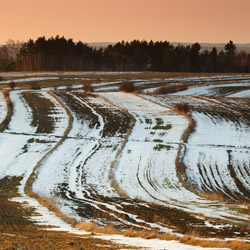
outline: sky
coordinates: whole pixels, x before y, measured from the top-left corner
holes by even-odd
[[[86,42],[106,42],[131,41],[135,39],[151,41],[190,42],[227,43],[230,39],[235,43],[250,43],[250,17],[249,13],[250,7],[250,0],[148,0],[0,0],[0,44],[5,44],[8,39],[23,41],[30,39],[35,39],[41,36],[49,37],[58,35],[63,36],[68,39],[72,38],[75,42],[79,41]]]

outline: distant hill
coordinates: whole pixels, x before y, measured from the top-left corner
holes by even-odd
[[[226,43],[199,43],[201,46],[202,50],[212,50],[213,47],[216,47],[218,51],[224,50],[224,47]],[[237,52],[244,51],[248,53],[250,53],[250,43],[245,43],[247,44],[236,44],[237,50]],[[169,42],[175,46],[178,46],[178,44],[183,44],[185,46],[193,44],[194,43],[187,43],[173,42]]]
[[[117,43],[113,42],[94,42],[92,43],[87,43],[90,47],[97,48],[97,49],[102,48],[108,47],[109,45],[113,45]]]
[[[223,50],[226,43],[200,43],[202,50],[212,50],[213,47],[216,47],[218,51],[219,51]],[[89,46],[96,48],[104,48],[108,46],[108,45],[112,45],[117,44],[114,42],[95,42],[91,43],[88,43]],[[243,51],[247,52],[245,53],[250,53],[250,43],[245,43],[247,44],[236,44],[238,52]],[[169,42],[175,46],[177,46],[180,44],[185,46],[193,44],[193,43],[172,42],[171,42]]]

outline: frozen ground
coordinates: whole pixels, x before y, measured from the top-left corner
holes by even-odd
[[[0,123],[3,122],[7,114],[7,105],[4,97],[1,91],[0,93]]]
[[[233,94],[228,95],[227,97],[231,97],[246,98],[250,98],[250,88],[249,90],[245,90],[243,91],[237,92]]]
[[[196,128],[189,138],[187,144],[183,145],[182,149],[185,153],[183,156],[187,180],[190,185],[199,192],[213,193],[214,192],[223,194],[232,200],[244,197],[249,198],[250,188],[250,183],[249,168],[250,156],[249,152],[250,146],[250,133],[247,101],[227,98],[214,98],[202,97],[194,98],[196,97],[166,96],[163,95],[159,96],[145,96],[163,105],[176,105],[184,102],[189,103],[189,108],[192,116],[196,123]]]
[[[172,95],[179,95],[188,96],[186,95],[195,96],[216,96],[227,95],[233,97],[234,93],[237,95],[239,88],[246,87],[250,88],[250,82],[248,81],[245,82],[244,81],[237,83],[219,84],[213,85],[214,84],[203,86],[199,86],[191,87],[186,90],[177,92]],[[246,93],[250,92],[248,91],[250,90],[246,90]],[[243,94],[244,96],[244,92],[245,92],[244,90]]]
[[[197,122],[196,132],[190,137],[186,145],[181,138],[188,125],[188,120],[167,108],[134,95],[122,93],[97,93],[112,102],[111,104],[98,97],[83,97],[81,92],[68,93],[68,98],[80,108],[77,112],[63,94],[58,96],[68,107],[73,117],[72,128],[61,145],[43,160],[42,164],[36,173],[37,177],[32,189],[41,196],[55,198],[55,202],[59,205],[63,212],[80,220],[90,206],[102,215],[106,213],[113,216],[116,222],[141,228],[157,228],[161,231],[171,233],[172,229],[163,223],[144,221],[139,215],[126,211],[125,207],[132,204],[128,200],[141,201],[143,205],[154,203],[208,216],[222,219],[226,217],[235,220],[250,220],[249,215],[243,215],[237,210],[233,211],[222,202],[212,202],[202,198],[185,187],[180,183],[175,163],[180,149],[187,148],[183,160],[187,167],[186,172],[189,183],[199,191],[220,191],[233,199],[250,191],[249,159],[249,125],[242,123],[223,119],[199,112],[193,112],[193,117]],[[51,116],[55,124],[54,129],[49,136],[36,133],[37,127],[32,126],[33,117],[31,108],[24,99],[21,91],[12,91],[10,97],[14,104],[14,111],[8,130],[0,134],[0,178],[7,176],[23,176],[19,190],[21,194],[27,180],[39,160],[43,158],[53,148],[63,135],[69,123],[68,115],[59,102],[47,92],[41,91],[37,92],[41,97],[50,101],[55,105],[51,112]],[[121,236],[99,235],[105,239],[110,239],[116,242],[152,249],[173,249],[194,250],[203,248],[184,245],[174,241],[147,240],[135,238],[125,238]],[[120,107],[135,117],[135,124],[132,131],[126,140],[126,132],[121,133],[118,129],[110,136],[104,135],[110,133],[107,129],[107,124],[116,124],[109,121],[119,118]],[[35,219],[41,223],[57,225],[59,230],[73,230],[39,205],[33,200],[23,194],[22,198],[38,209],[42,215]],[[214,86],[197,87],[193,95],[216,95],[221,92]],[[98,91],[117,90],[116,82],[107,82],[96,86],[102,86]],[[7,109],[4,99],[0,95],[0,122],[4,119]],[[229,95],[235,97],[248,97],[248,89]],[[79,117],[80,109],[89,112],[89,117]],[[237,84],[222,84],[222,88],[235,88]],[[249,82],[242,82],[240,87],[249,87]],[[236,166],[234,175],[229,165]],[[214,227],[218,226],[206,222],[207,227]],[[206,79],[191,79],[187,81],[201,81]],[[121,200],[121,194],[130,198]],[[161,103],[167,105],[164,101],[157,99]],[[244,76],[237,76],[243,81]],[[78,229],[73,232],[79,234]],[[91,220],[88,216],[86,221]]]

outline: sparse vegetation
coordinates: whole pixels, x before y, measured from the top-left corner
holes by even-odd
[[[13,103],[12,103],[10,98],[9,95],[9,91],[7,90],[2,90],[2,92],[6,102],[8,110],[7,112],[7,116],[6,117],[2,123],[0,123],[0,132],[2,132],[6,129],[8,128],[9,123],[10,123],[13,112]]]
[[[136,91],[135,90],[135,87],[133,82],[124,82],[120,84],[120,86],[119,91],[132,92]]]
[[[160,88],[155,90],[154,93],[154,94],[158,95],[163,94],[167,94],[174,93],[180,91],[182,91],[188,89],[188,86],[186,85],[173,85],[175,86],[160,87]]]
[[[176,109],[180,112],[182,112],[186,114],[189,112],[189,108],[188,103],[179,103],[176,105]]]
[[[161,144],[157,144],[154,148],[154,150],[159,151],[163,149],[168,150],[172,149],[171,148],[171,146],[169,145]]]
[[[187,244],[211,247],[225,247],[235,250],[249,250],[249,243],[237,240],[241,238],[243,240],[249,238],[249,226],[246,219],[242,219],[241,223],[232,223],[230,228],[222,226],[235,218],[225,217],[225,222],[219,219],[207,218],[201,214],[197,214],[154,204],[146,202],[141,198],[131,199],[126,192],[114,178],[117,161],[125,148],[129,158],[135,153],[134,149],[126,149],[125,146],[132,131],[136,120],[127,110],[120,108],[114,111],[114,103],[108,102],[113,105],[111,113],[108,105],[103,107],[99,104],[99,100],[92,100],[99,97],[94,94],[76,93],[68,91],[58,91],[55,97],[65,108],[70,116],[71,112],[83,123],[87,121],[90,128],[95,129],[101,124],[97,116],[101,115],[104,122],[102,134],[99,140],[102,145],[119,131],[119,137],[114,139],[121,143],[119,148],[107,143],[107,147],[112,147],[117,150],[114,159],[110,165],[110,184],[121,197],[112,197],[99,195],[93,187],[85,193],[83,191],[83,197],[88,199],[90,204],[78,200],[70,189],[66,189],[64,183],[58,189],[58,197],[64,197],[64,190],[70,198],[74,198],[74,202],[78,204],[76,213],[93,221],[88,223],[78,222],[60,211],[53,199],[46,199],[31,193],[31,186],[36,177],[36,171],[48,155],[52,154],[55,149],[59,150],[64,140],[68,138],[68,134],[73,121],[71,116],[68,128],[55,148],[47,153],[38,163],[26,184],[25,190],[27,194],[38,199],[40,203],[47,207],[65,221],[75,227],[94,233],[122,234],[133,237],[142,237],[147,239],[158,238],[165,240],[175,239]],[[58,249],[80,249],[85,240],[92,244],[96,244],[90,237],[82,239],[76,238],[66,233],[46,232],[40,231],[40,228],[26,221],[26,216],[32,215],[32,210],[23,211],[21,205],[16,203],[10,204],[9,197],[16,196],[17,188],[22,177],[6,177],[0,181],[0,216],[5,222],[0,228],[2,234],[0,242],[10,249],[17,247],[28,249],[39,248],[39,244],[47,243],[52,237],[54,245],[61,240],[64,243],[58,243]],[[143,129],[146,123],[150,130],[146,138],[151,143],[156,155],[160,155],[161,151],[166,155],[180,144],[180,148],[176,163],[178,177],[183,184],[188,183],[188,179],[185,179],[186,169],[183,161],[188,145],[188,137],[195,129],[196,124],[192,117],[192,111],[203,112],[212,117],[221,117],[235,121],[240,125],[239,118],[249,120],[249,104],[246,100],[241,107],[237,107],[238,99],[235,107],[239,112],[240,116],[222,111],[234,101],[224,99],[225,105],[219,107],[217,100],[213,100],[213,108],[200,105],[196,106],[185,97],[162,96],[172,100],[170,104],[172,109],[185,116],[189,121],[189,125],[182,137],[183,141],[178,144],[174,143],[165,144],[161,137],[167,135],[174,126],[164,120],[153,115],[152,119],[145,116],[138,117],[138,122]],[[33,116],[32,125],[40,128],[40,133],[42,128],[46,130],[46,134],[53,130],[47,109],[53,109],[53,104],[46,101],[35,91],[27,91],[20,94],[31,108]],[[164,227],[170,228],[177,232],[185,235],[182,239],[174,235],[165,234],[151,228],[150,223],[156,223]],[[231,201],[226,199],[221,192],[214,192],[211,187],[212,192],[199,192],[200,196],[210,200]],[[15,207],[21,211],[21,215],[17,213],[18,218],[11,214],[13,218],[1,217],[2,212],[1,203],[4,208],[15,212]],[[249,204],[243,199],[244,207],[232,206],[232,211],[239,212],[244,215],[249,215]],[[147,178],[153,189],[159,180],[154,181],[150,175],[151,167],[148,161]],[[9,109],[13,108],[8,91],[3,91]],[[194,186],[185,186],[190,190],[197,193]],[[207,219],[214,227],[205,225]],[[96,249],[90,245],[86,245],[86,249]],[[28,143],[40,140],[38,139],[29,139]],[[4,121],[0,127],[4,125],[3,129],[8,128]],[[84,101],[85,105],[80,105],[79,99]],[[2,193],[7,194],[8,199],[2,197]],[[166,180],[163,184],[170,185],[171,183]],[[206,238],[214,238],[213,242],[205,239]],[[16,226],[16,219],[22,226]],[[223,238],[232,238],[236,240],[224,240]],[[29,238],[26,243],[22,237]],[[25,153],[29,152],[24,144]],[[47,140],[40,139],[41,144]],[[234,173],[230,173],[233,177],[237,177]],[[52,243],[48,243],[49,247],[53,247]],[[35,242],[35,237],[41,237]],[[103,245],[100,249],[107,249]],[[70,140],[78,138],[73,136]],[[91,138],[94,142],[97,138]],[[7,236],[11,233],[15,236]],[[109,208],[115,206],[114,210]],[[169,164],[166,158],[166,165]],[[84,174],[81,181],[84,181]],[[94,109],[98,115],[94,114]],[[202,172],[202,167],[198,167]],[[246,171],[249,166],[245,166]],[[19,219],[19,215],[24,218]],[[132,225],[137,224],[137,228]]]
[[[83,88],[86,93],[90,93],[94,92],[94,88],[92,87],[91,83],[85,83],[83,87]]]
[[[40,84],[37,82],[31,82],[30,84],[29,82],[28,88],[31,89],[36,90],[40,90],[41,88]]]
[[[55,124],[55,120],[51,116],[51,114],[55,108],[55,106],[53,102],[51,102],[48,98],[42,97],[44,96],[37,92],[23,92],[22,95],[31,108],[32,110],[33,118],[31,122],[31,126],[37,128],[35,133],[44,133],[49,134],[53,132]]]
[[[9,82],[9,86],[11,90],[14,90],[15,86],[16,88],[16,83],[14,81],[10,81],[12,82]]]
[[[166,124],[168,125],[157,125],[152,128],[152,129],[157,130],[168,130],[172,128],[172,125],[170,124]]]

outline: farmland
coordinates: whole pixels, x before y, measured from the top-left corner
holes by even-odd
[[[0,142],[0,187],[1,195],[0,216],[2,224],[0,242],[8,249],[15,244],[30,249],[36,249],[32,242],[38,237],[40,243],[57,244],[59,249],[81,249],[80,244],[85,244],[87,249],[126,249],[121,244],[153,249],[201,249],[196,247],[188,248],[182,243],[213,247],[220,249],[250,249],[250,205],[250,75],[239,75],[159,73],[124,73],[114,72],[66,73],[27,73],[3,74],[3,79],[0,83],[0,121],[1,125]],[[119,85],[125,82],[133,84],[135,88],[134,93],[119,92]],[[151,247],[150,242],[141,238],[153,239],[155,243]],[[14,81],[15,85],[14,89],[9,89],[9,84]],[[94,91],[90,93],[85,91],[90,85]],[[39,230],[48,227],[55,230]],[[28,244],[21,239],[29,238]],[[50,237],[56,239],[51,243]],[[140,238],[128,238],[132,236]]]

